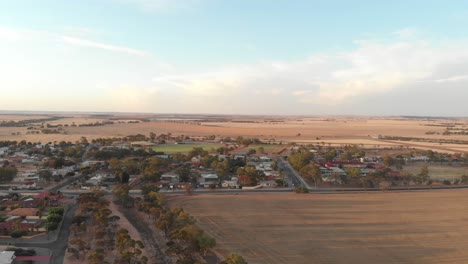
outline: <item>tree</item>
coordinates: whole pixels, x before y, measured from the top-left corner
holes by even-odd
[[[275,160],[273,160],[271,164],[271,168],[276,171],[277,169],[278,171],[278,162]]]
[[[129,194],[130,186],[127,184],[118,184],[113,188],[112,192],[125,207],[129,207],[133,206],[133,205],[132,196],[131,198]]]
[[[149,136],[151,141],[154,142],[155,138],[156,138],[156,134],[154,132],[150,132]]]
[[[383,162],[386,167],[390,167],[390,166],[394,165],[395,161],[394,160],[390,155],[385,155],[383,158]]]
[[[143,184],[141,188],[142,194],[143,196],[147,195],[151,192],[159,192],[160,188],[155,185],[151,184],[144,184],[144,186]]]
[[[300,170],[301,175],[306,179],[315,181],[314,182],[315,188],[317,188],[317,184],[319,181],[320,183],[322,179],[321,176],[322,176],[320,171],[319,167],[312,164],[311,164],[304,167]]]
[[[120,172],[117,175],[119,179],[121,184],[125,184],[129,182],[130,176],[128,172],[124,171]]]
[[[337,154],[337,153],[336,149],[332,148],[331,148],[325,153],[324,157],[326,161],[332,161],[336,158]]]
[[[248,262],[241,256],[237,254],[231,254],[222,262],[220,263],[225,264],[248,264]]]
[[[182,182],[187,182],[189,181],[190,173],[190,168],[187,166],[182,166],[176,170],[176,172],[179,176],[179,180]]]
[[[357,178],[361,177],[361,172],[360,168],[356,167],[348,167],[347,170],[346,169],[348,175],[352,178]]]
[[[298,171],[299,171],[311,161],[313,157],[313,155],[310,151],[306,150],[307,151],[299,151],[294,153],[289,156],[288,161],[291,165],[292,167]]]
[[[419,180],[420,182],[424,182],[428,180],[429,176],[429,170],[427,165],[425,164],[421,167],[420,172],[418,175],[419,176]]]
[[[213,238],[209,236],[202,233],[197,238],[198,248],[199,246],[201,253],[202,251],[203,256],[206,256],[206,254],[210,248],[211,249],[214,248],[216,245],[216,240]]]

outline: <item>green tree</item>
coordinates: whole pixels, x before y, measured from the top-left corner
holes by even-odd
[[[197,240],[198,246],[204,257],[205,256],[208,251],[216,246],[216,239],[213,238],[207,235],[202,233],[203,234],[198,235]]]
[[[190,176],[190,169],[189,167],[184,165],[176,170],[176,173],[178,174],[180,182],[189,182]]]

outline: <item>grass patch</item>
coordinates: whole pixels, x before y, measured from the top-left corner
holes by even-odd
[[[264,151],[269,151],[278,150],[284,147],[284,145],[265,144],[255,144],[250,146],[246,148],[249,149],[254,149],[258,151],[260,147],[263,147]]]
[[[441,166],[439,165],[428,165],[429,173],[430,178],[433,179],[443,180],[445,179],[450,180],[453,178],[458,178],[464,175],[468,175],[468,168],[464,167]],[[416,175],[416,174],[420,173],[421,167],[423,165],[409,165],[403,167],[403,170],[410,172]]]
[[[224,146],[221,144],[211,144],[205,143],[207,144],[171,144],[161,145],[153,147],[153,150],[157,152],[162,152],[170,154],[171,153],[187,153],[189,152],[194,148],[202,147],[205,151],[211,151],[212,149],[216,149]]]

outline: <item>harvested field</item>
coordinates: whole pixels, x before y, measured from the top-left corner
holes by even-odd
[[[468,190],[451,190],[449,191],[434,191],[316,195],[278,194],[201,195],[174,197],[169,204],[176,206],[181,206],[197,218],[200,226],[217,239],[219,252],[223,254],[235,252],[244,256],[249,263],[347,263],[468,263],[468,227],[466,223],[468,219]]]

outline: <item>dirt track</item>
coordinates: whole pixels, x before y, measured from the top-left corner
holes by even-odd
[[[237,252],[241,254],[251,263],[468,263],[468,209],[468,190],[451,190],[445,191],[405,192],[327,195],[270,194],[234,195],[204,195],[176,198],[170,203],[183,207],[196,217],[204,230],[217,238],[220,253]]]

